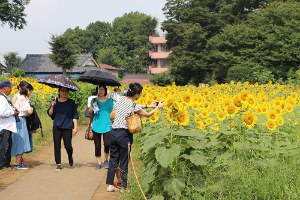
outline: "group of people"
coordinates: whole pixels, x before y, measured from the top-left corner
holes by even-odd
[[[11,169],[13,166],[17,169],[28,169],[29,165],[25,162],[22,154],[32,152],[33,148],[32,135],[28,131],[27,127],[26,116],[27,116],[33,113],[33,108],[31,105],[29,98],[34,88],[31,84],[25,81],[20,82],[18,86],[18,92],[13,97],[11,102],[9,96],[12,90],[12,88],[16,84],[12,84],[9,80],[5,80],[0,83],[0,150],[0,169]],[[11,165],[11,156],[15,156],[15,161],[12,167]]]
[[[126,96],[120,96],[120,88],[115,88],[114,93],[108,97],[108,88],[104,85],[98,85],[88,100],[88,113],[90,114],[92,122],[92,127],[95,149],[96,165],[95,169],[98,170],[102,168],[101,161],[101,138],[103,138],[104,144],[104,167],[108,170],[106,183],[108,192],[119,191],[120,187],[127,188],[127,178],[129,158],[129,153],[133,140],[133,135],[129,132],[127,123],[125,118],[131,115],[132,109],[141,116],[150,117],[154,114],[156,110],[163,108],[164,104],[162,101],[158,103],[154,102],[150,105],[142,105],[136,104],[133,102],[141,97],[143,88],[139,83],[131,83],[126,92]],[[0,107],[0,169],[11,168],[11,156],[17,156],[14,165],[18,169],[28,169],[28,165],[23,159],[22,154],[27,153],[32,151],[32,138],[27,129],[25,117],[33,112],[29,97],[34,88],[29,83],[21,82],[18,87],[19,91],[13,98],[11,103],[8,97],[11,91],[12,84],[7,80],[0,82],[0,101],[1,105],[6,105]],[[64,145],[68,155],[69,166],[74,166],[73,153],[72,138],[77,132],[77,120],[79,118],[74,100],[68,98],[69,89],[65,87],[59,87],[59,97],[51,102],[51,104],[47,112],[53,121],[53,131],[54,151],[55,161],[57,165],[55,171],[62,171],[61,160],[61,140],[63,139]],[[119,182],[115,186],[114,181],[115,174]],[[144,108],[155,108],[148,112]]]

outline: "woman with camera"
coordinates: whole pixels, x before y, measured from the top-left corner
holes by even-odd
[[[108,193],[120,190],[114,185],[114,178],[115,172],[119,164],[121,169],[121,176],[122,182],[121,184],[123,188],[127,188],[127,180],[128,168],[129,156],[128,151],[131,149],[128,149],[128,145],[131,145],[133,142],[133,135],[129,132],[127,124],[125,118],[130,115],[134,106],[134,112],[136,112],[141,116],[147,117],[151,117],[157,110],[163,108],[164,104],[163,102],[159,102],[157,106],[155,101],[150,105],[143,105],[135,104],[134,101],[140,98],[142,93],[143,87],[138,83],[131,83],[127,92],[127,97],[120,97],[120,100],[113,106],[116,112],[114,121],[112,127],[110,138],[110,157],[109,166],[106,183],[108,184],[107,189]],[[145,108],[154,108],[152,111],[148,112],[142,109]]]
[[[28,97],[31,93],[33,89],[32,87],[32,90],[27,89],[27,87],[20,87],[19,89],[19,93],[20,95],[16,100],[14,105],[15,109],[19,111],[19,116],[17,117],[16,115],[17,127],[17,133],[13,134],[12,135],[12,146],[11,155],[16,157],[15,164],[13,165],[19,169],[28,169],[28,166],[22,162],[22,157],[23,153],[27,153],[32,151],[32,148],[28,131],[26,121],[26,116],[32,114],[33,110],[33,109],[30,105],[28,98]]]

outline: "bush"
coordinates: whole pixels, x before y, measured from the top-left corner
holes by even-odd
[[[150,80],[153,84],[161,86],[165,86],[173,84],[172,83],[173,79],[170,73],[168,72],[162,72],[164,73],[154,74],[153,76]]]
[[[24,77],[25,76],[25,72],[21,69],[15,68],[13,68],[12,73],[12,77]]]

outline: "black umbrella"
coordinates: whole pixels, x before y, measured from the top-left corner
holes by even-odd
[[[70,79],[64,76],[60,75],[54,75],[47,76],[38,80],[38,82],[49,86],[54,88],[63,87],[67,88],[72,91],[80,91],[80,90],[76,84]]]
[[[86,82],[91,83],[95,85],[104,84],[102,85],[113,86],[121,86],[121,85],[118,81],[116,77],[111,74],[113,73],[103,70],[92,70],[85,72],[83,75],[79,76],[78,81]]]

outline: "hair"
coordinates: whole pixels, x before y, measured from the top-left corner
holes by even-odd
[[[31,91],[35,90],[34,89],[34,87],[29,83],[28,83],[23,86],[23,87]]]
[[[69,92],[69,89],[65,87],[59,86],[58,90],[59,92],[62,88],[66,88]]]
[[[27,96],[28,95],[28,91],[27,88],[23,87],[22,86],[19,90],[19,94],[22,95],[23,95]]]
[[[98,88],[103,87],[105,89],[105,93],[104,96],[108,95],[107,94],[107,87],[104,85],[98,85],[96,88],[96,94],[98,94]]]
[[[20,90],[20,88],[26,86],[26,84],[30,84],[26,81],[21,81],[17,87],[18,90]]]
[[[91,95],[97,95],[96,89],[92,89],[91,91]]]
[[[121,91],[119,88],[114,88],[114,92]]]
[[[136,94],[140,94],[142,92],[143,88],[139,83],[132,83],[129,85],[129,89],[127,91],[127,96],[130,97],[134,96]]]

